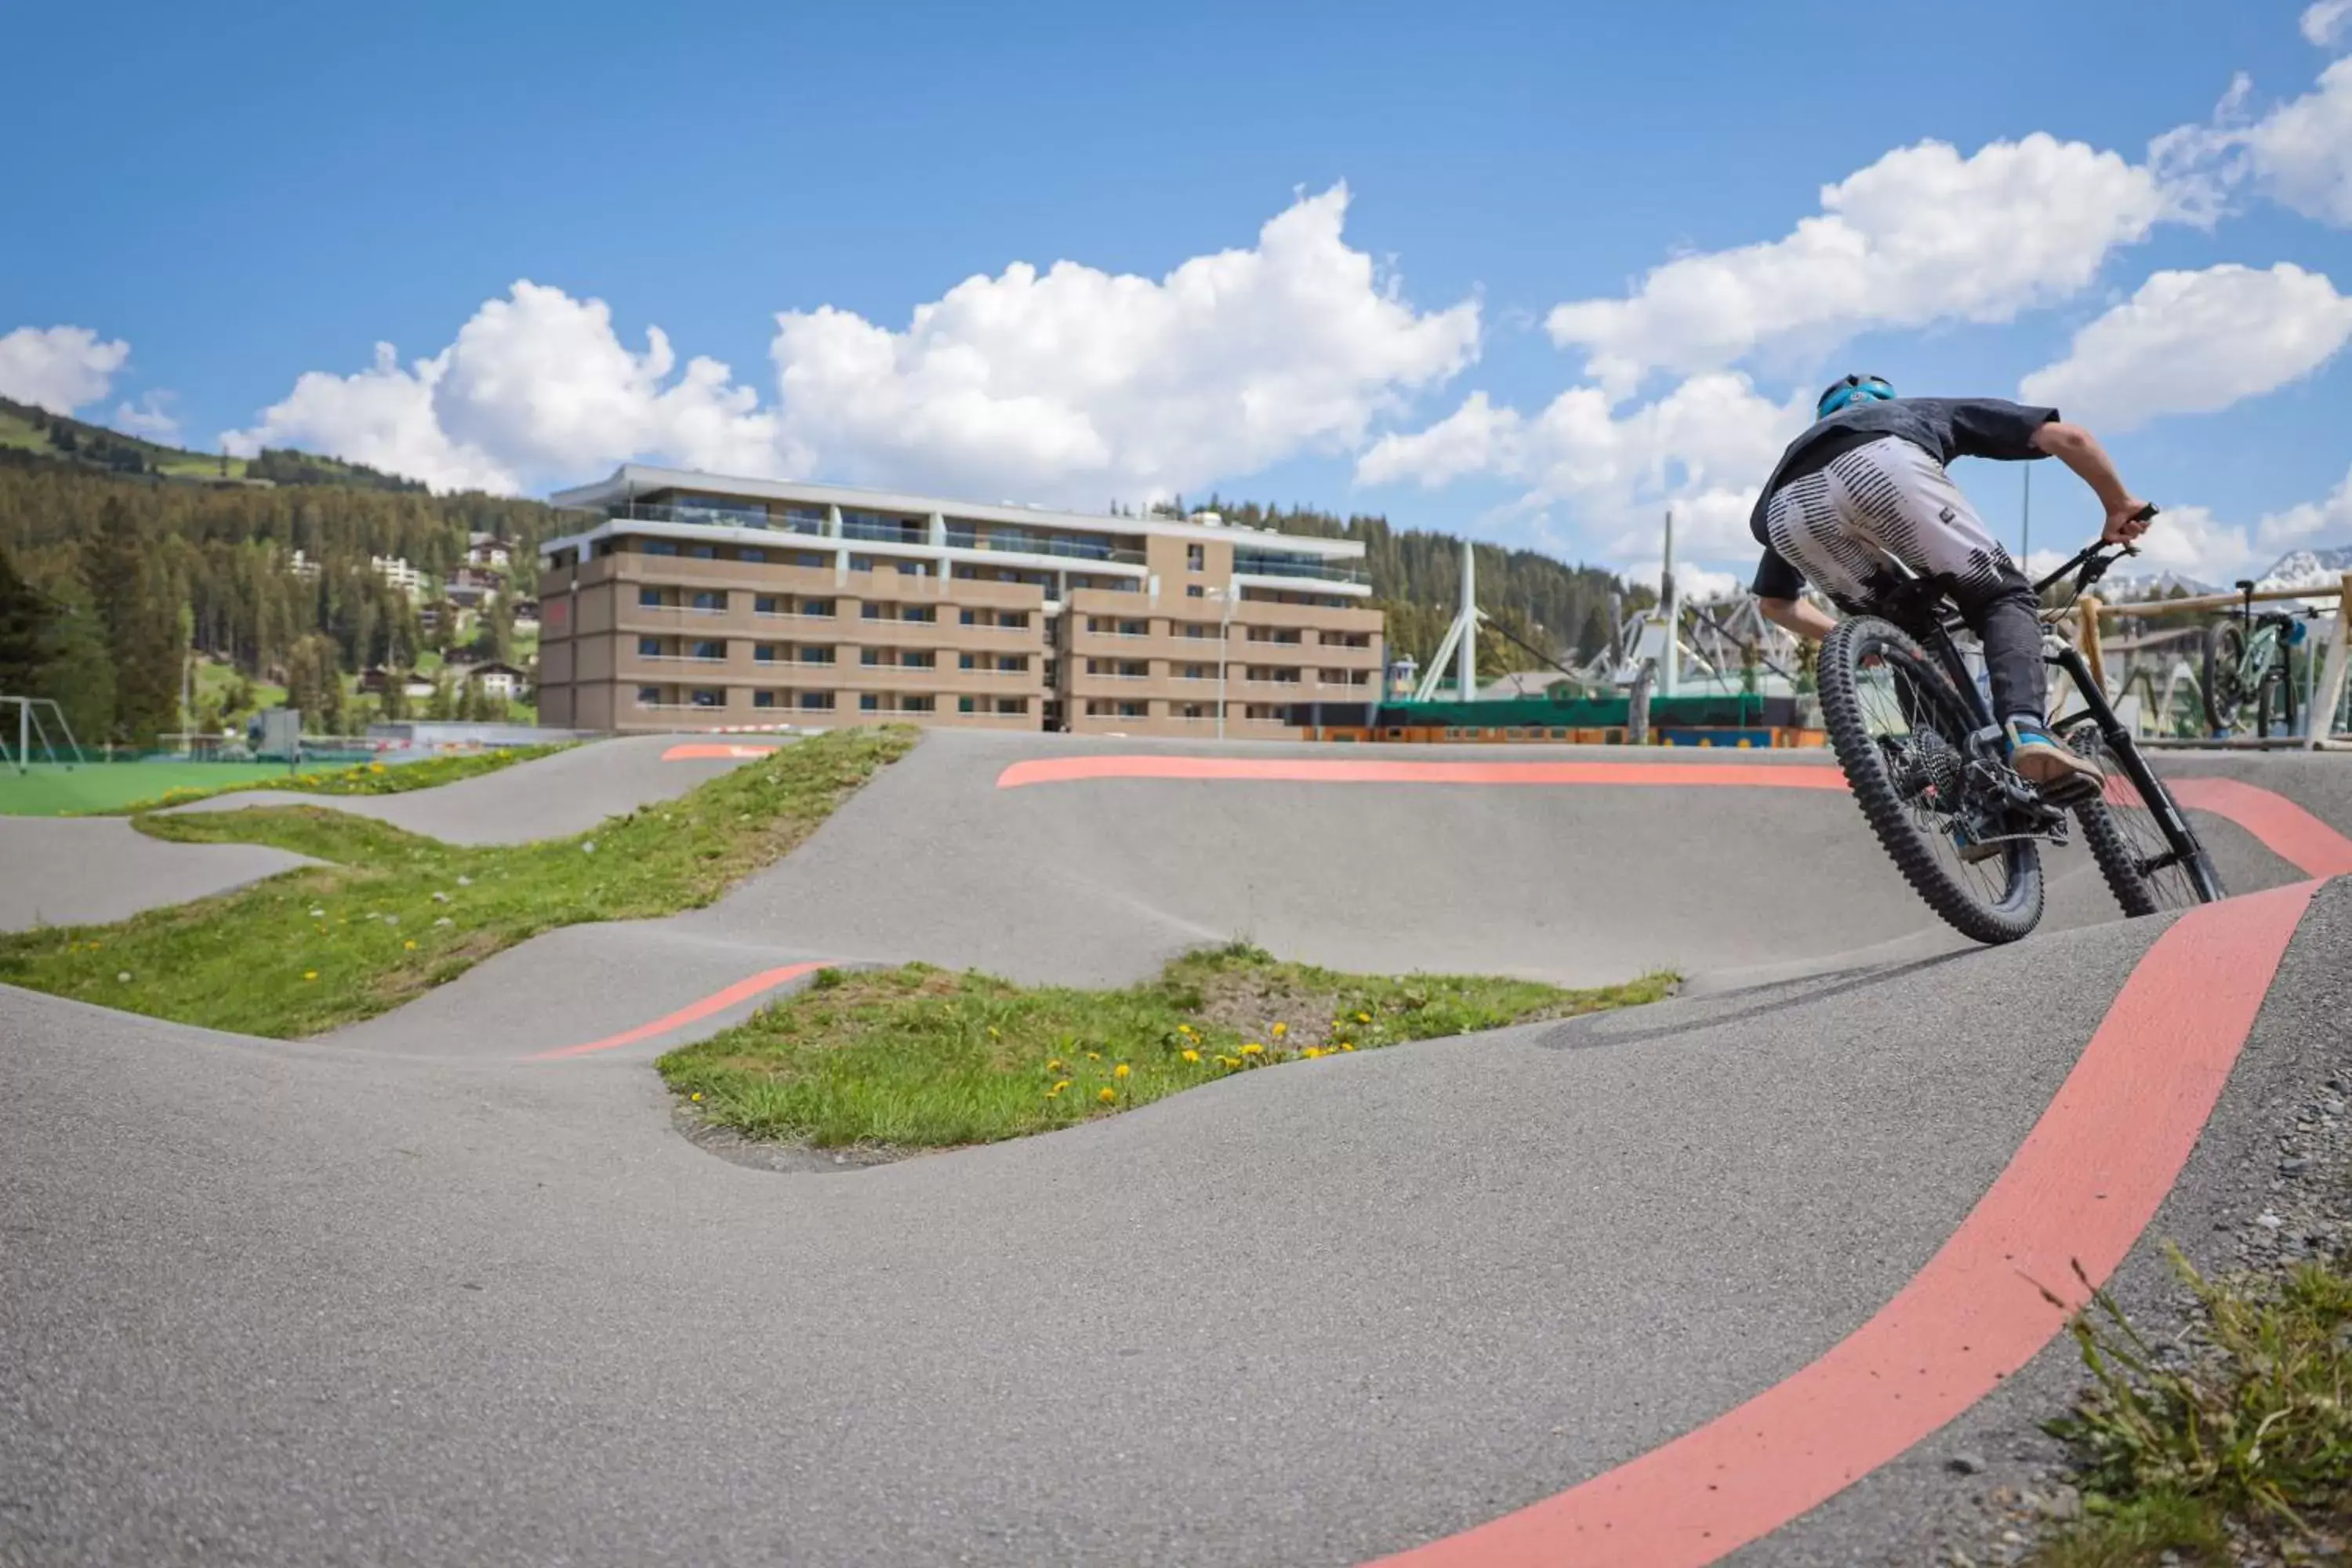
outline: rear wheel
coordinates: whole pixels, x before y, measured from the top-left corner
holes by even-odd
[[[2267,673],[2262,684],[2258,704],[2258,734],[2268,738],[2275,730],[2292,736],[2294,730],[2295,717],[2294,685],[2291,672],[2284,658]]]
[[[1995,943],[2015,941],[2033,930],[2042,909],[2042,881],[2037,843],[2030,837],[2002,837],[1982,859],[1962,858],[1973,837],[2000,831],[1974,795],[1965,742],[1977,717],[1937,660],[1890,623],[1869,616],[1843,620],[1823,643],[1819,661],[1819,693],[1829,739],[1867,820],[1904,876],[1936,913],[1973,940]]]
[[[2189,908],[2206,900],[2197,883],[2200,869],[2210,877],[2210,866],[2201,865],[2205,851],[2192,839],[2186,847],[2173,845],[2160,822],[2093,721],[2071,728],[2063,739],[2077,752],[2099,764],[2107,778],[2103,797],[2084,803],[2075,809],[2084,839],[2122,910],[2128,918]]]
[[[2224,621],[2209,627],[2204,647],[2200,685],[2206,719],[2213,733],[2240,728],[2252,694],[2242,680],[2245,641],[2243,626],[2235,621]]]

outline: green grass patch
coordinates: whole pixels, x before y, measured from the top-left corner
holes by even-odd
[[[1400,1043],[1637,1004],[1667,994],[1676,977],[1660,973],[1615,987],[1574,991],[1521,980],[1418,974],[1402,978],[1361,977],[1281,961],[1244,942],[1178,959],[1152,982],[1115,991],[1020,986],[993,976],[914,964],[880,972],[821,971],[812,986],[763,1009],[741,1026],[659,1058],[663,1077],[713,1121],[753,1137],[836,1147],[856,1144],[942,1148],[1018,1137],[1130,1109],[1225,1076]]]
[[[114,925],[0,934],[0,981],[181,1022],[280,1038],[310,1036],[380,1013],[459,975],[479,961],[547,930],[590,921],[657,917],[708,904],[742,877],[782,858],[878,770],[914,744],[914,730],[836,730],[799,742],[709,781],[677,800],[609,819],[585,835],[516,847],[461,847],[314,805],[139,818],[141,830],[174,841],[270,844],[330,863],[296,870],[219,897],[145,913]]]
[[[289,774],[280,766],[272,777],[202,786],[181,785],[156,796],[109,808],[115,815],[133,815],[179,805],[215,795],[263,787],[305,794],[335,796],[371,796],[410,793],[492,773],[563,751],[573,742],[478,752],[452,753],[405,763],[373,763],[311,768]],[[240,764],[205,764],[216,767]]]
[[[2086,1517],[2044,1546],[2034,1561],[2044,1568],[2134,1568],[2160,1562],[2232,1563],[2250,1542],[2295,1562],[2315,1552],[2338,1562],[2352,1519],[2352,1273],[2343,1260],[2304,1263],[2279,1276],[2216,1281],[2201,1277],[2175,1248],[2172,1266],[2196,1298],[2203,1343],[2184,1363],[2161,1357],[2103,1290],[2072,1327],[2093,1384],[2073,1413],[2050,1426],[2074,1450]]]
[[[284,786],[289,773],[282,763],[145,762],[111,763],[95,761],[69,767],[36,761],[26,773],[19,774],[13,766],[0,766],[0,815],[45,816],[102,814],[133,808],[135,803],[154,803],[169,794],[173,803],[239,788]]]

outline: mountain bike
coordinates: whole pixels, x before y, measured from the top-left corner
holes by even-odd
[[[2043,658],[2071,677],[2084,708],[2053,723],[2052,733],[2100,764],[2108,780],[2105,790],[2071,783],[2044,793],[2007,765],[2003,731],[1954,640],[1966,626],[1935,581],[1906,574],[1873,614],[1848,616],[1825,638],[1818,664],[1819,696],[1829,739],[1866,819],[1906,879],[1934,911],[1964,934],[1987,944],[2017,941],[2035,928],[2044,904],[2040,846],[2065,844],[2072,814],[2125,915],[2137,916],[2220,899],[2224,890],[2207,853],[2058,622],[2068,605],[2043,611]],[[2035,585],[2042,594],[2069,578],[2077,597],[2133,548],[2094,543]]]
[[[2213,733],[2242,729],[2250,704],[2255,712],[2255,736],[2271,734],[2274,718],[2291,733],[2295,723],[2294,693],[2287,650],[2305,636],[2292,613],[2275,610],[2256,614],[2252,596],[2257,585],[2252,580],[2239,580],[2235,584],[2245,597],[2233,616],[2209,626],[2204,648],[2200,687],[2206,717]]]

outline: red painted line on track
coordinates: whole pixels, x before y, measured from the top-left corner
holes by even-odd
[[[732,742],[686,742],[672,745],[665,750],[660,760],[666,762],[694,760],[745,760],[769,755],[778,748],[772,745]]]
[[[2247,830],[2271,850],[2314,878],[2352,874],[2352,839],[2288,798],[2263,787],[2223,777],[2188,777],[2163,781],[2179,805],[2225,817]]]
[[[786,965],[761,972],[638,1027],[592,1041],[540,1052],[524,1059],[533,1061],[563,1059],[616,1048],[653,1038],[701,1019],[828,966],[824,961]]]
[[[1096,755],[1032,760],[1011,764],[999,773],[997,788],[1110,779],[1150,779],[1200,782],[1748,787],[1844,791],[1843,773],[1832,765],[1792,764],[1585,762],[1478,762],[1131,755]],[[2180,805],[2230,819],[2310,877],[2352,875],[2352,839],[2276,792],[2228,778],[2194,777],[2165,781]]]
[[[1834,767],[1813,764],[1698,763],[1590,762],[1482,762],[1207,757],[1171,755],[1099,755],[1032,760],[1008,765],[998,776],[997,788],[1102,779],[1382,784],[1432,784],[1513,785],[1634,784],[1845,790],[1844,775]]]
[[[1699,1568],[1786,1524],[1943,1426],[2037,1354],[2088,1298],[2072,1266],[2103,1284],[2119,1265],[2178,1178],[2218,1098],[2316,883],[2309,881],[2190,910],[2160,936],[2135,968],[2072,1072],[2000,1177],[1937,1253],[1890,1302],[1817,1361],[1717,1420],[1571,1489],[1470,1531],[1383,1560],[1417,1568],[1496,1568],[1573,1563],[1580,1568]]]

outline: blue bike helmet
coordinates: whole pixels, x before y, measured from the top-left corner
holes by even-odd
[[[1858,401],[1879,401],[1893,400],[1896,395],[1890,384],[1880,376],[1848,374],[1824,390],[1817,402],[1816,419],[1824,418]]]

